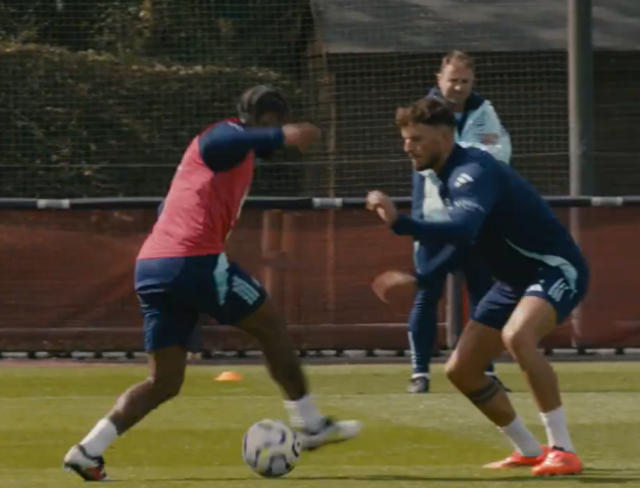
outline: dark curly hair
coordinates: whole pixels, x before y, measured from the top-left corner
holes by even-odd
[[[436,98],[423,98],[408,106],[398,108],[396,112],[396,125],[400,127],[405,127],[412,124],[422,124],[432,126],[445,126],[455,130],[456,123],[454,114],[449,105],[443,100]]]

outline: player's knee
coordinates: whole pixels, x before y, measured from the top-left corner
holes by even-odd
[[[517,355],[537,346],[537,340],[534,332],[522,327],[506,327],[502,333],[502,337],[505,347],[513,354]]]
[[[261,343],[279,341],[287,332],[286,326],[283,321],[277,313],[273,305],[270,300],[267,300],[253,313],[236,326],[256,339]]]
[[[465,381],[467,379],[473,374],[462,358],[455,354],[453,354],[446,363],[444,369],[445,374],[451,383],[459,388],[464,387]]]
[[[456,381],[460,374],[459,367],[457,363],[452,356],[446,363],[444,367],[444,372],[447,378],[455,385]]]
[[[458,389],[463,392],[471,391],[477,389],[479,385],[484,384],[486,377],[484,373],[485,367],[471,357],[467,357],[459,351],[455,351],[445,365],[444,370],[445,374],[451,383]]]
[[[502,340],[505,346],[512,354],[522,354],[537,349],[538,341],[554,330],[557,324],[557,313],[554,307],[546,300],[536,296],[526,296],[520,302],[518,306],[511,316],[508,322],[502,331]]]

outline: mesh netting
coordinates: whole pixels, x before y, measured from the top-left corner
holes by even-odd
[[[408,170],[392,121],[395,107],[423,95],[434,82],[441,56],[452,48],[467,50],[477,58],[477,89],[493,102],[513,139],[514,163],[544,194],[565,194],[568,190],[567,40],[567,3],[555,0],[472,2],[461,0],[246,0],[207,1],[131,0],[4,0],[0,2],[0,168],[3,196],[55,197],[163,195],[184,148],[200,129],[218,119],[232,115],[238,93],[258,81],[278,84],[288,92],[299,118],[310,119],[323,126],[323,143],[302,159],[296,153],[281,155],[277,161],[259,166],[253,195],[359,196],[375,186],[398,196],[409,192]],[[640,3],[594,0],[596,117],[595,124],[596,173],[599,194],[626,194],[640,192],[640,175],[633,156],[640,148],[634,129],[640,121],[640,94],[636,81],[640,70],[639,35],[634,20],[640,18]]]

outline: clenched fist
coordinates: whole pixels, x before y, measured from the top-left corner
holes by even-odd
[[[319,128],[312,124],[308,123],[301,123],[299,124],[290,124],[284,125],[282,129],[285,137],[285,145],[290,146],[294,146],[303,151],[307,149],[310,145],[320,141],[321,132]]]
[[[372,288],[374,292],[383,302],[391,304],[401,304],[410,306],[417,290],[417,281],[415,277],[407,273],[396,271],[386,271],[378,276],[372,283]]]
[[[366,200],[366,208],[377,213],[384,223],[390,226],[397,220],[398,214],[397,208],[388,195],[380,191],[372,191],[368,193]]]

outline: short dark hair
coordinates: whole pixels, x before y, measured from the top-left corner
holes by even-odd
[[[474,58],[470,55],[462,51],[458,50],[453,50],[446,54],[443,58],[441,64],[441,70],[445,68],[448,65],[455,61],[459,62],[463,64],[471,70],[475,72],[475,63]]]
[[[396,125],[403,127],[413,124],[420,124],[432,126],[445,126],[455,130],[456,122],[454,114],[449,105],[444,101],[437,98],[423,98],[408,106],[398,108],[396,112]]]
[[[280,88],[269,85],[258,85],[246,90],[241,96],[237,106],[238,110],[239,118],[245,122],[252,118],[257,121],[263,115],[268,112],[274,112],[284,117],[288,114],[289,110],[288,102],[284,93]]]

